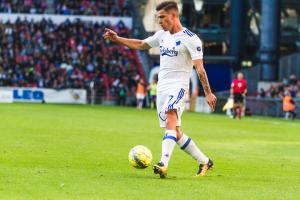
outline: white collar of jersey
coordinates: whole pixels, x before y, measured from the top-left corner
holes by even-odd
[[[184,34],[183,31],[187,29],[184,27],[183,26],[181,31],[180,29],[180,31],[173,34],[170,33],[170,31],[168,31],[169,34],[173,36],[175,36],[179,35]]]

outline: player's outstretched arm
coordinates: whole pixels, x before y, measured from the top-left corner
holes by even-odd
[[[125,38],[118,36],[118,34],[112,30],[107,28],[105,28],[105,33],[103,37],[105,38],[103,39],[107,39],[109,40],[117,43],[118,44],[126,46],[131,49],[136,49],[143,50],[150,49],[150,46],[142,40],[135,39],[131,39]]]
[[[211,92],[211,90],[207,76],[206,72],[203,65],[203,61],[202,59],[198,59],[193,61],[194,63],[194,65],[200,80],[206,97],[206,100],[213,112],[215,109],[217,99],[215,95]]]

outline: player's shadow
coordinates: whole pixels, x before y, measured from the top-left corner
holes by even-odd
[[[158,180],[165,181],[170,181],[168,180],[175,181],[192,180],[199,181],[199,179],[206,180],[210,180],[214,179],[218,177],[222,177],[222,175],[212,175],[203,177],[189,176],[171,176],[171,175],[167,177],[162,179],[157,176],[159,175],[153,175],[135,174],[131,174],[130,173],[129,178],[140,179]]]

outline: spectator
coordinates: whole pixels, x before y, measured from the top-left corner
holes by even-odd
[[[126,88],[124,84],[122,83],[120,83],[118,87],[118,101],[120,106],[125,106],[126,102],[127,89]]]
[[[259,94],[261,98],[264,98],[266,95],[266,93],[264,89],[262,88],[261,87],[260,92]]]
[[[295,74],[291,74],[293,75],[290,75],[289,80],[289,84],[292,85],[292,86],[297,85],[297,78]]]

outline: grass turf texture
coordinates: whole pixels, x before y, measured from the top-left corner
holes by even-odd
[[[0,109],[0,199],[135,199],[300,199],[300,121],[285,121],[280,119],[252,117],[241,120],[233,120],[221,115],[211,115],[192,113],[184,113],[183,118],[183,129],[215,163],[215,169],[203,178],[194,178],[197,168],[196,162],[176,147],[169,166],[169,178],[162,180],[152,173],[151,167],[143,170],[135,169],[128,164],[128,152],[134,145],[141,144],[151,148],[155,162],[160,159],[161,143],[163,132],[158,126],[158,121],[154,110],[144,110],[140,111],[133,108],[125,108],[93,106],[14,104],[1,104]]]

